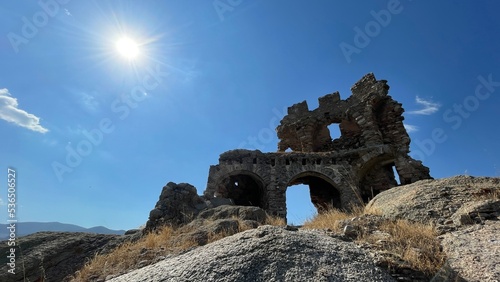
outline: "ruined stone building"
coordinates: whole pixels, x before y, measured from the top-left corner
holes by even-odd
[[[310,110],[305,100],[288,108],[288,113],[281,121],[276,130],[279,140],[278,151],[273,153],[263,153],[257,150],[231,150],[220,155],[219,164],[210,167],[207,187],[203,196],[207,198],[219,197],[231,199],[237,205],[251,205],[261,207],[269,213],[286,218],[286,187],[301,183],[309,186],[311,201],[319,212],[332,206],[336,208],[347,209],[363,201],[367,201],[380,192],[398,185],[394,172],[398,173],[400,184],[408,184],[423,179],[430,179],[429,170],[422,162],[409,157],[409,149],[410,139],[403,125],[403,107],[388,94],[389,87],[386,80],[376,80],[374,75],[369,73],[351,87],[352,95],[343,101],[338,92],[320,97],[318,109]],[[341,135],[338,139],[332,140],[328,126],[338,124]]]

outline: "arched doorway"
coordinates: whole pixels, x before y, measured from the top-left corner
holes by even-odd
[[[396,169],[393,156],[385,154],[376,157],[364,164],[361,170],[359,186],[362,198],[365,203],[369,202],[375,196],[381,192],[399,185],[399,176]]]
[[[286,193],[287,223],[293,225],[302,225],[305,221],[313,218],[317,214],[317,210],[310,200],[310,194],[308,185],[301,184],[292,185],[286,188]]]
[[[318,213],[324,212],[332,208],[341,209],[342,205],[339,190],[334,186],[333,181],[326,176],[320,173],[310,171],[304,172],[297,175],[292,178],[287,185],[287,187],[300,184],[307,185],[309,188],[309,192],[310,200],[316,209]],[[288,207],[288,198],[287,201],[287,212],[290,207]]]
[[[218,191],[221,196],[233,200],[235,205],[250,206],[257,206],[265,209],[267,206],[265,191],[263,182],[260,177],[250,172],[238,171],[240,172],[235,172],[223,179],[220,184]]]

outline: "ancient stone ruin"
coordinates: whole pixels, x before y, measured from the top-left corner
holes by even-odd
[[[248,205],[261,207],[269,213],[286,218],[286,191],[288,187],[300,183],[309,185],[311,201],[320,212],[331,207],[347,209],[362,202],[366,202],[380,192],[398,185],[394,171],[399,175],[399,185],[409,184],[422,179],[431,179],[428,168],[408,155],[410,139],[403,125],[403,107],[388,94],[389,87],[386,80],[376,80],[373,74],[369,73],[351,87],[352,95],[343,101],[338,92],[319,97],[319,108],[310,111],[305,100],[288,108],[288,113],[281,121],[276,130],[279,139],[278,152],[272,153],[263,153],[257,150],[231,150],[220,155],[219,164],[210,167],[207,186],[203,196],[207,199],[220,198],[229,198],[237,205]],[[328,126],[334,124],[339,126],[341,137],[332,140]]]

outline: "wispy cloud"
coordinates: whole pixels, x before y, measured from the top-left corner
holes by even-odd
[[[18,103],[16,98],[12,97],[7,88],[3,88],[5,89],[0,89],[0,119],[13,123],[17,125],[37,132],[44,133],[48,132],[49,130],[40,125],[40,118],[23,110],[18,108]]]
[[[410,114],[425,115],[430,115],[438,111],[440,107],[440,104],[433,102],[429,100],[425,100],[417,96],[416,95],[416,100],[415,98],[416,103],[422,106],[423,106],[423,108],[419,110],[415,110],[407,112]]]
[[[408,133],[415,132],[419,130],[417,126],[412,125],[408,124],[404,124],[404,126],[405,128]]]

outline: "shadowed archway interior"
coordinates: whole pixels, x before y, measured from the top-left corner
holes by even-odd
[[[238,205],[247,206],[257,206],[262,208],[266,208],[265,196],[264,189],[262,182],[255,177],[249,175],[243,174],[238,174],[227,177],[223,182],[223,184],[226,188],[226,193],[228,194],[224,196],[233,200],[234,204]]]
[[[326,180],[322,177],[314,173],[305,172],[296,177],[293,178],[288,185],[288,187],[294,185],[301,184],[308,185],[309,187],[310,200],[317,210],[319,214],[333,208],[340,209],[342,208],[340,196],[339,192],[330,182]]]

